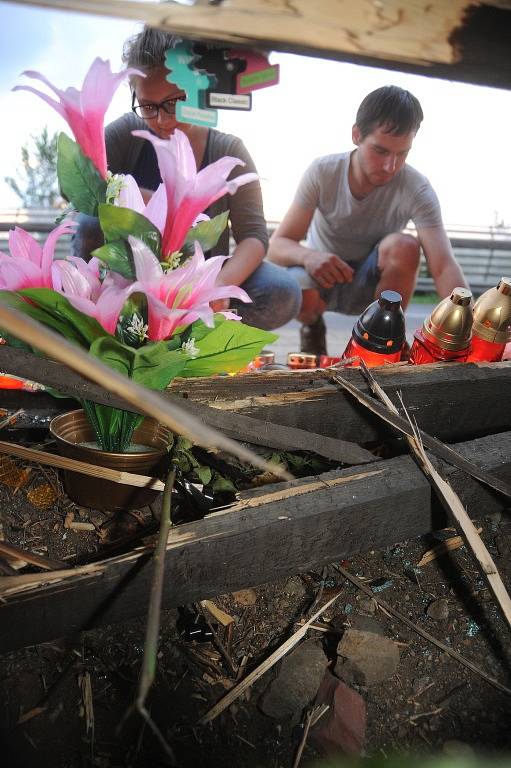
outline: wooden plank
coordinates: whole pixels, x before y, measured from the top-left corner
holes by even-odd
[[[360,444],[386,439],[390,433],[378,420],[336,387],[328,383],[328,374],[320,371],[255,373],[233,377],[213,377],[202,379],[176,379],[167,393],[167,397],[180,396],[182,404],[212,426],[237,433],[245,440],[249,439],[246,424],[237,421],[232,411],[275,425],[282,425]],[[511,362],[485,364],[458,364],[454,363],[413,366],[398,364],[377,369],[376,378],[397,406],[399,390],[410,413],[418,418],[420,428],[442,440],[452,442],[471,439],[497,432],[511,430]],[[109,405],[133,408],[123,401],[56,363],[38,358],[26,352],[5,346],[0,348],[0,370],[31,378],[36,364],[39,380],[63,393]],[[366,387],[357,369],[345,369],[343,375],[365,391]],[[222,416],[207,409],[194,408],[194,403],[207,404],[221,411]]]
[[[217,513],[203,520],[177,527],[171,532],[166,560],[166,584],[164,594],[164,607],[169,608],[280,578],[368,550],[420,535],[445,524],[445,514],[432,503],[429,484],[411,458],[405,456],[382,462],[372,467],[359,467],[269,487],[245,494],[236,511]],[[0,593],[5,601],[0,607],[0,652],[70,634],[83,628],[127,620],[145,612],[151,576],[147,550],[135,550],[130,554],[88,566],[70,577],[63,571],[58,573],[59,582],[9,596],[6,587],[26,583],[33,577],[5,577],[0,580]],[[511,432],[456,447],[464,455],[476,456],[481,466],[508,481],[511,476]],[[475,482],[448,469],[450,480],[471,514],[477,515],[484,506],[485,514],[505,506],[501,499]],[[53,574],[43,574],[49,580]]]
[[[356,3],[349,0],[294,0],[292,4],[284,0],[232,0],[186,6],[181,4],[115,0],[16,0],[20,3],[144,21],[185,37],[323,56],[364,64],[390,67],[432,76],[507,87],[511,87],[511,62],[508,54],[511,29],[511,5],[505,0],[487,0],[484,4],[468,0],[388,0],[384,3],[362,0]]]

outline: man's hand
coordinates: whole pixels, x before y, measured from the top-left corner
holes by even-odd
[[[218,299],[210,302],[210,306],[213,312],[220,312],[228,310],[230,305],[230,301],[227,297],[223,299]]]
[[[352,281],[354,270],[336,254],[318,251],[310,251],[306,256],[304,260],[304,267],[310,276],[323,288],[329,289],[338,283],[348,283]]]

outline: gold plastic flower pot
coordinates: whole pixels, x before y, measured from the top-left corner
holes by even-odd
[[[141,426],[135,430],[132,442],[135,446],[141,446],[140,450],[127,453],[113,453],[90,447],[90,443],[95,441],[95,436],[83,410],[76,410],[55,417],[50,424],[50,432],[55,439],[60,453],[65,457],[121,471],[150,476],[158,476],[165,470],[168,463],[167,446],[170,440],[170,431],[164,426],[150,419],[145,419]],[[98,509],[116,510],[131,509],[144,506],[155,500],[159,492],[141,487],[131,486],[64,469],[64,485],[66,492],[71,499],[82,506]]]

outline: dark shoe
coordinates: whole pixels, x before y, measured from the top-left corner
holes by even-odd
[[[405,340],[402,347],[400,360],[403,361],[407,361],[409,360],[411,348],[407,341]]]
[[[326,326],[322,315],[313,324],[307,325],[302,324],[300,331],[300,351],[308,354],[323,355],[327,355],[326,340]]]

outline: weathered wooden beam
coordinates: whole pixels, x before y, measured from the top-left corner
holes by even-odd
[[[443,513],[432,504],[429,483],[410,457],[398,457],[378,464],[339,471],[245,493],[236,508],[173,529],[168,544],[164,606],[169,608],[283,577],[368,550],[420,535],[446,523]],[[5,601],[0,606],[0,652],[45,641],[105,623],[120,622],[144,613],[151,579],[147,550],[143,549],[80,569],[74,575],[59,571],[57,583],[51,583],[51,572],[40,579],[47,585],[29,588],[34,576],[4,577],[0,580],[0,595]],[[511,432],[456,446],[461,454],[476,458],[481,466],[507,480],[511,478]],[[450,480],[474,517],[484,508],[486,514],[505,505],[498,496],[475,482],[448,469]]]
[[[508,54],[511,31],[511,4],[505,0],[414,0],[387,0],[383,3],[364,0],[355,3],[350,0],[294,0],[291,4],[285,0],[234,0],[188,5],[165,3],[116,0],[17,0],[18,3],[138,20],[166,29],[180,36],[241,46],[260,47],[333,58],[363,64],[388,67],[432,76],[511,88],[511,62]]]
[[[264,440],[257,440],[257,427],[253,425],[253,432],[249,432],[249,422],[237,421],[234,412],[275,425],[287,426],[359,444],[384,440],[390,433],[377,418],[329,382],[325,371],[285,372],[276,371],[228,377],[212,377],[201,379],[176,379],[167,393],[168,397],[178,396],[185,399],[183,404],[210,425],[241,439],[264,444]],[[375,376],[385,391],[399,408],[397,392],[401,392],[409,413],[417,418],[420,429],[442,440],[452,442],[471,439],[489,434],[511,430],[511,361],[502,363],[459,364],[453,363],[411,366],[401,364],[375,369]],[[0,348],[0,370],[32,379],[36,369],[38,380],[64,394],[133,410],[132,406],[59,364],[5,346]],[[366,392],[367,387],[357,369],[345,369],[342,374]],[[29,408],[31,395],[26,395],[24,402]],[[199,408],[198,405],[208,405],[214,408]]]

